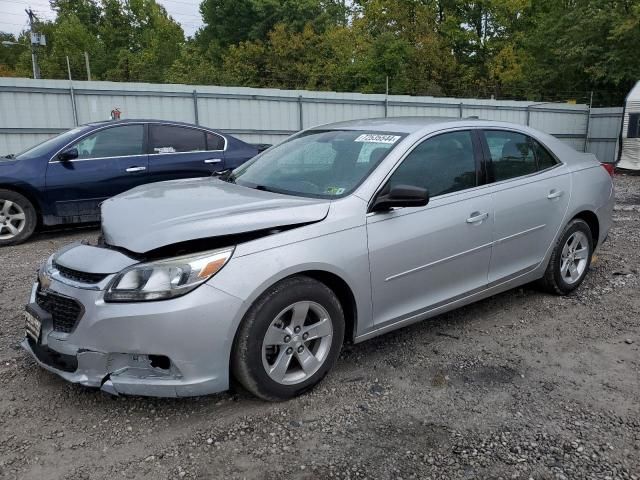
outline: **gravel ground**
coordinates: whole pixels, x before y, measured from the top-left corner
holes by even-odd
[[[360,344],[346,346],[334,372],[313,392],[287,403],[267,404],[244,395],[228,394],[189,399],[112,398],[98,391],[71,385],[38,367],[17,345],[23,334],[22,310],[37,266],[53,251],[70,241],[97,236],[95,229],[42,234],[28,244],[0,250],[1,279],[0,291],[0,479],[197,478],[494,478],[551,479],[640,478],[640,296],[640,177],[618,176],[615,224],[585,283],[575,294],[563,298],[542,294],[531,288],[517,289],[440,317]]]

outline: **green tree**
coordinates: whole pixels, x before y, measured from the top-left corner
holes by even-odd
[[[285,24],[290,31],[301,32],[307,24],[311,24],[316,31],[322,32],[335,25],[344,24],[347,16],[348,10],[344,2],[337,0],[203,0],[200,6],[200,10],[205,26],[197,33],[197,39],[202,48],[206,48],[211,43],[215,43],[223,49],[247,41],[255,40],[266,41],[270,32],[274,29],[277,24]]]
[[[184,42],[184,34],[181,27],[168,15],[165,9],[153,0],[128,0],[123,3],[117,0],[104,0],[104,9],[103,20],[100,26],[100,37],[104,39],[105,49],[110,52],[114,52],[110,57],[109,65],[104,79],[122,81],[162,82],[167,71],[180,55],[181,49]]]
[[[204,52],[193,42],[189,42],[182,46],[180,54],[167,71],[165,77],[165,81],[169,83],[192,84],[203,84],[207,85],[219,83],[221,78],[221,70],[220,66],[216,66],[214,59],[210,57]]]
[[[17,45],[0,45],[0,76],[18,76],[18,65],[21,53],[23,53],[24,47]],[[0,42],[6,41],[9,42],[18,42],[18,39],[13,34],[0,32]]]
[[[67,78],[68,75],[66,61],[68,55],[71,68],[72,79],[87,79],[85,64],[84,52],[88,52],[91,61],[92,75],[99,79],[104,71],[104,63],[105,51],[102,43],[75,14],[69,13],[57,19],[49,39],[47,53],[41,56],[40,61],[41,73],[44,78]]]

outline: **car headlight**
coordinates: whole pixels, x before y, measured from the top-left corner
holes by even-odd
[[[161,300],[181,296],[191,291],[206,281],[214,275],[228,262],[233,252],[234,248],[228,248],[205,252],[146,263],[141,263],[128,268],[119,273],[110,284],[105,295],[105,302],[131,302]]]

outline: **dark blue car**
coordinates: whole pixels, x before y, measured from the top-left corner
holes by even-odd
[[[120,120],[87,124],[65,132],[19,154],[0,158],[0,246],[18,243],[28,238],[39,225],[47,226],[99,221],[99,206],[105,199],[142,184],[174,179],[209,176],[218,171],[235,168],[258,153],[259,148],[230,136],[210,129],[184,123],[148,120]]]

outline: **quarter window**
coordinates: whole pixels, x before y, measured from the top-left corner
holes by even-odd
[[[150,152],[154,154],[201,151],[206,150],[205,143],[205,135],[204,131],[191,128],[166,125],[150,125]]]
[[[492,164],[494,181],[501,181],[525,175],[536,172],[536,160],[530,140],[526,135],[514,132],[487,130],[484,133],[489,150]]]
[[[223,137],[219,135],[212,133],[207,133],[206,137],[207,139],[207,150],[214,150],[219,151],[224,150],[225,145],[225,141]]]
[[[143,140],[144,136],[144,128],[142,124],[136,124],[109,128],[101,130],[84,138],[75,145],[78,151],[78,158],[82,159],[86,159],[108,157],[118,157],[144,154]]]
[[[393,174],[389,181],[390,186],[404,185],[415,186],[427,189],[431,197],[458,191],[476,186],[476,165],[471,134],[468,130],[439,135],[424,141],[411,152]]]
[[[539,171],[541,171],[552,167],[556,165],[557,163],[555,159],[540,143],[533,139],[530,139],[534,149]]]

